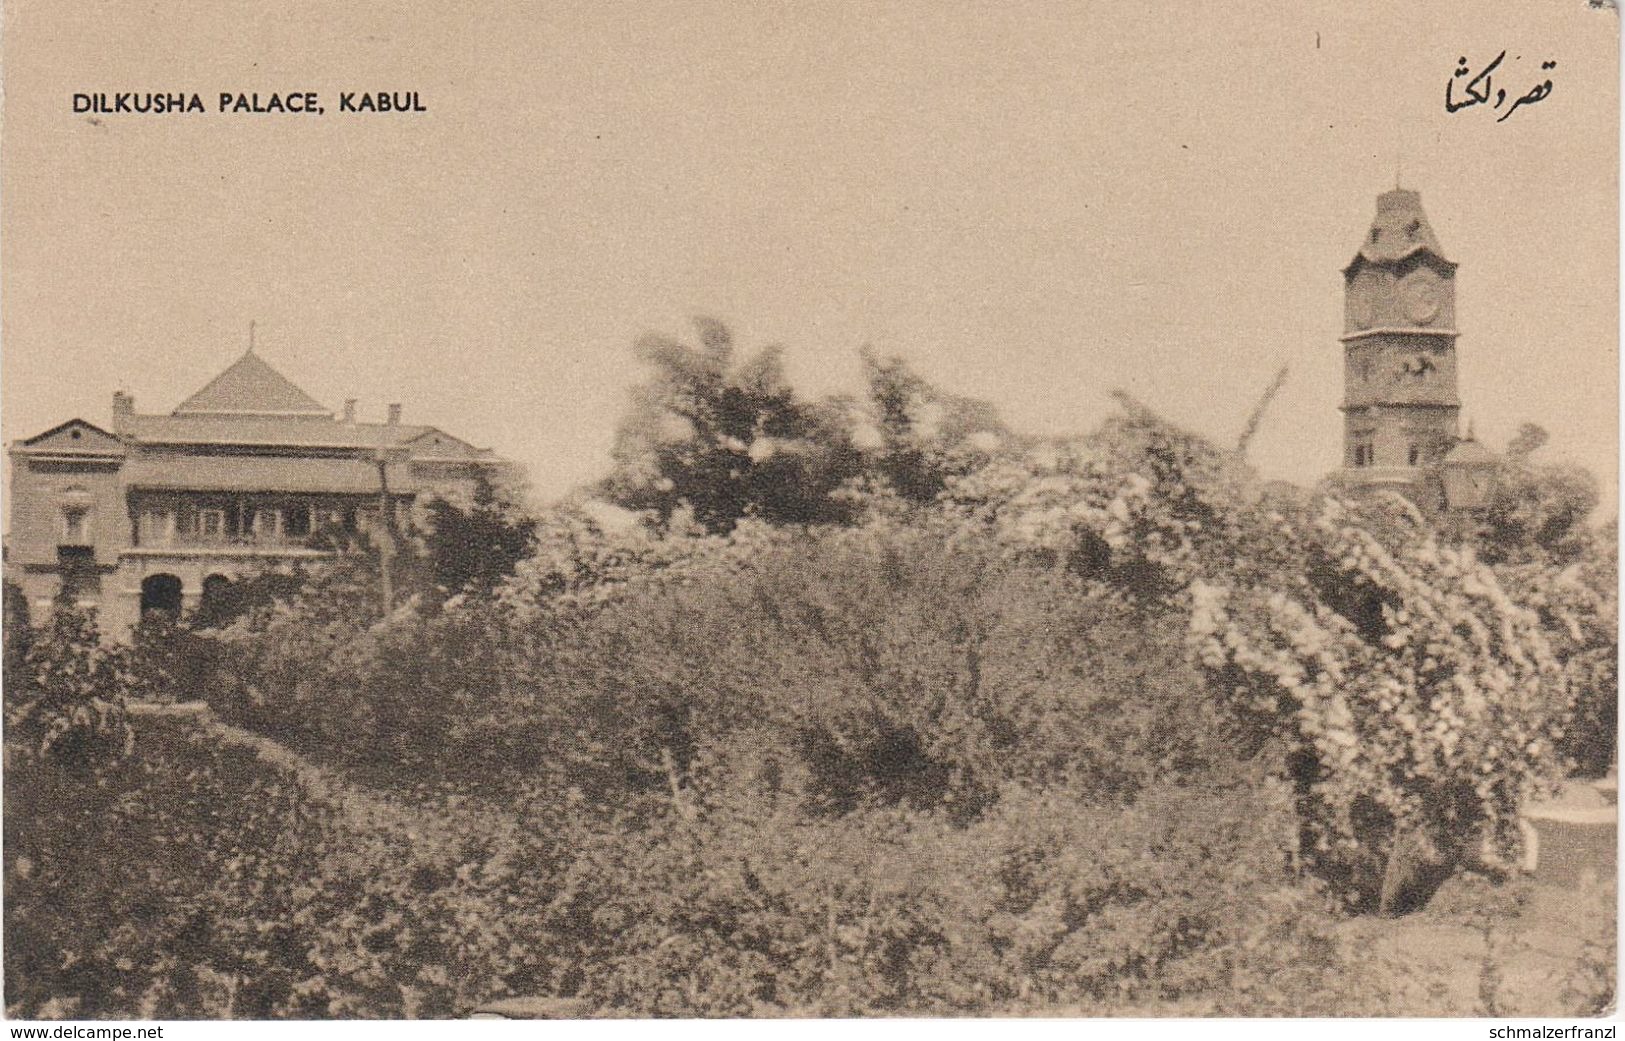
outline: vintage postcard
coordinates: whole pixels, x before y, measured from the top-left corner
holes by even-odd
[[[4,486],[4,1016],[72,1036],[183,1037],[186,1021],[1092,1018],[1114,1031],[1175,1018],[1487,1020],[1492,1037],[1613,1037],[1616,984],[1620,16],[1606,1],[1145,4],[689,0],[145,4],[5,0],[0,225]]]

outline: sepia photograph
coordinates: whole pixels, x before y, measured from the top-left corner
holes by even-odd
[[[512,1022],[1086,1020],[1112,1033],[1166,1021],[1334,1021],[1505,1038],[1616,1036],[1621,25],[1614,0],[1136,4],[1081,0],[488,0],[484,3],[4,0],[0,13],[0,434],[4,434],[3,1011],[16,1037],[164,1039],[265,1021],[450,1020],[473,1032]]]

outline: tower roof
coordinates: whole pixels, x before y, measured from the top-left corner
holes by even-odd
[[[269,365],[251,349],[174,410],[174,415],[304,416],[316,418],[332,418],[333,414]]]
[[[1447,466],[1466,467],[1496,464],[1499,461],[1497,457],[1469,434],[1467,438],[1460,441],[1447,453],[1442,462]]]
[[[1427,253],[1450,268],[1455,268],[1455,263],[1447,259],[1422,207],[1419,192],[1395,188],[1378,196],[1376,214],[1358,252],[1344,272],[1352,271],[1363,262],[1375,264],[1393,264],[1419,253]]]

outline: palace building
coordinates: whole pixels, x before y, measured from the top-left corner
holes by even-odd
[[[20,587],[37,617],[62,594],[98,610],[103,632],[123,636],[149,610],[181,615],[244,574],[330,558],[342,532],[388,533],[379,518],[402,522],[432,496],[467,497],[481,478],[509,465],[499,458],[435,427],[403,423],[400,405],[389,405],[386,422],[358,422],[353,399],[336,415],[277,372],[251,349],[170,413],[140,414],[129,394],[113,394],[111,422],[106,429],[77,418],[10,446],[12,516],[6,552],[6,577]]]
[[[1352,493],[1388,490],[1400,493],[1430,516],[1471,508],[1482,501],[1498,464],[1494,456],[1472,438],[1459,436],[1461,404],[1457,388],[1456,263],[1448,259],[1421,206],[1419,193],[1397,188],[1378,197],[1376,215],[1352,261],[1344,269],[1345,290],[1344,379],[1344,460],[1334,482]]]

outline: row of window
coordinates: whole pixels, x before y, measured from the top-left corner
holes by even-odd
[[[376,511],[352,506],[330,507],[307,504],[251,505],[207,506],[180,511],[168,506],[149,506],[141,509],[137,517],[136,540],[138,545],[164,545],[180,537],[204,541],[239,539],[251,541],[295,540],[305,538],[323,527],[335,527],[352,532],[369,528]]]
[[[162,546],[180,539],[206,541],[265,541],[302,539],[327,526],[353,532],[370,528],[377,510],[354,506],[332,507],[303,504],[257,505],[251,504],[180,509],[169,506],[147,506],[138,510],[134,532],[137,545]],[[61,507],[59,545],[88,546],[95,542],[92,532],[92,508],[76,503]]]
[[[1351,463],[1355,468],[1375,466],[1375,452],[1371,435],[1356,435],[1351,442]],[[1433,446],[1423,442],[1412,442],[1407,445],[1406,453],[1407,465],[1412,466],[1428,465],[1436,460],[1437,454]]]
[[[203,507],[190,512],[186,519],[184,534],[205,539],[233,536],[252,536],[262,538],[309,536],[317,522],[314,507],[256,507],[244,510],[231,510],[221,507]],[[149,507],[141,510],[138,517],[137,544],[159,544],[172,540],[178,533],[179,519],[175,510],[161,507]]]

